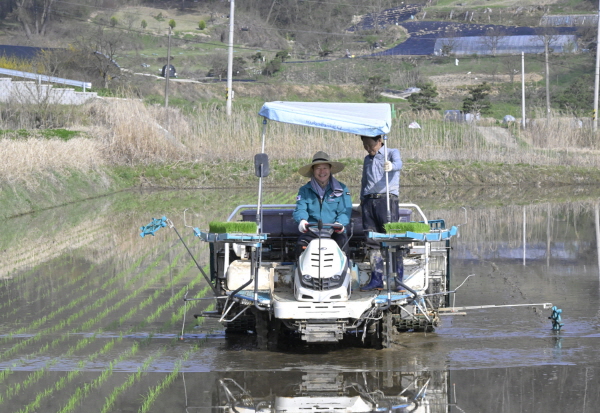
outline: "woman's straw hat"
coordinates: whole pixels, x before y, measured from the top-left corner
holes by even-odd
[[[313,175],[312,166],[320,164],[331,164],[331,175],[340,172],[346,167],[343,163],[331,161],[329,155],[322,151],[317,151],[313,156],[312,163],[299,168],[298,173],[303,176],[308,177],[312,177]]]

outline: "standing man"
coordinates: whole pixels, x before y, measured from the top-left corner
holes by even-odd
[[[366,236],[369,231],[385,233],[383,225],[388,222],[388,213],[386,191],[386,172],[388,176],[390,204],[389,222],[397,222],[399,218],[398,204],[400,171],[402,167],[402,161],[398,149],[387,149],[387,160],[386,158],[382,134],[374,137],[361,136],[363,146],[368,154],[364,159],[360,196],[361,202],[363,229]],[[368,238],[366,242],[372,270],[370,281],[365,286],[361,287],[361,291],[383,290],[383,260],[380,250],[380,244]],[[398,291],[398,282],[402,282],[401,273],[395,278]]]

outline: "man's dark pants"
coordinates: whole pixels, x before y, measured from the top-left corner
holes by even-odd
[[[369,232],[373,232],[386,233],[383,226],[387,221],[387,202],[385,193],[378,198],[373,198],[365,197],[362,201],[362,221],[365,239]],[[399,217],[398,197],[396,195],[390,194],[390,208],[391,222],[397,222]],[[377,242],[372,240],[366,239],[366,244],[368,249],[380,249],[380,244]]]

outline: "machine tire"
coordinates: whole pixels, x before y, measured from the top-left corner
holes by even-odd
[[[235,320],[225,324],[225,331],[226,335],[237,334],[245,334],[249,331],[255,331],[255,316],[252,314],[245,314],[240,316]]]
[[[372,323],[369,327],[368,335],[367,336],[370,347],[377,349],[391,348],[392,347],[394,330],[392,313],[389,311],[385,311],[382,316],[382,318]]]
[[[253,314],[255,314],[256,335],[257,337],[256,341],[258,349],[272,351],[278,349],[281,326],[281,321],[270,317],[269,313],[264,311],[257,311]]]

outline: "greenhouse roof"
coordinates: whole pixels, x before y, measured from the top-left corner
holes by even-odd
[[[493,53],[492,38],[488,36],[456,37],[450,38],[439,38],[435,40],[434,55],[441,55],[442,47],[449,46],[453,55],[466,55],[475,54],[479,55],[500,54],[519,54],[522,52],[529,54],[540,53],[544,53],[544,41],[542,37],[534,35],[523,35],[519,36],[505,36],[498,38],[495,49],[495,53]],[[551,40],[550,47],[553,53],[571,53],[577,51],[577,37],[574,35],[556,35]]]

